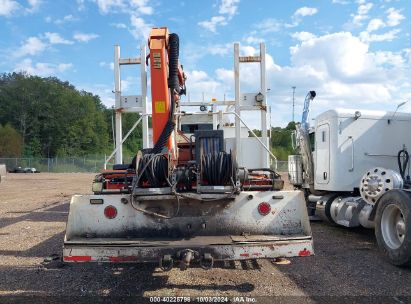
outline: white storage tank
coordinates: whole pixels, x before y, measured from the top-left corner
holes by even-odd
[[[288,165],[289,181],[292,185],[296,186],[300,186],[303,184],[302,167],[302,159],[301,155],[289,155],[288,158]]]

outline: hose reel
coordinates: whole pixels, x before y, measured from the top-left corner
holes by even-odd
[[[207,182],[208,185],[219,186],[231,185],[236,182],[237,178],[237,172],[238,170],[236,161],[231,153],[227,153],[223,151],[224,152],[206,154],[201,156],[201,162],[202,180]]]

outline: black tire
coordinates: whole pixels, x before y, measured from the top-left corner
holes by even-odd
[[[321,201],[323,204],[323,210],[319,210],[316,213],[321,219],[325,221],[329,224],[333,226],[337,226],[337,225],[331,216],[330,210],[331,204],[339,195],[338,193],[332,193],[325,195],[320,198],[319,202]],[[318,205],[317,204],[317,208],[318,210]]]
[[[333,225],[337,225],[333,218],[332,218],[331,214],[331,210],[330,208],[332,203],[338,196],[338,194],[333,194],[335,195],[330,195],[326,203],[325,211],[325,215],[326,215],[328,219],[330,224]]]
[[[393,264],[397,266],[411,266],[411,194],[405,191],[396,189],[387,192],[379,199],[375,219],[375,234],[378,245],[381,251],[388,260]],[[405,232],[398,235],[399,231],[389,227],[397,227],[397,225],[391,223],[390,219],[394,217],[394,212],[400,212],[399,216],[400,216],[405,227],[400,230]],[[402,241],[397,241],[400,239],[397,237],[401,235]],[[391,234],[386,231],[395,231],[397,234],[393,232]],[[395,235],[392,237],[389,235]]]
[[[308,216],[315,216],[316,206],[316,202],[310,202],[309,199],[310,191],[307,189],[303,188],[304,198],[306,202],[306,205]]]

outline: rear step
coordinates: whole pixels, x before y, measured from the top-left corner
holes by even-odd
[[[202,246],[221,245],[248,244],[278,241],[303,240],[307,240],[311,239],[311,236],[297,235],[292,235],[288,236],[284,235],[252,235],[238,236],[228,235],[226,236],[197,236],[183,239],[173,238],[150,239],[144,238],[129,238],[125,239],[119,238],[81,238],[77,237],[70,240],[70,241],[67,240],[63,243],[68,246],[71,245],[100,246],[122,246],[145,247],[172,246],[173,247]]]
[[[63,252],[63,261],[68,262],[127,262],[142,263],[146,262],[157,263],[166,271],[177,260],[180,264],[180,268],[184,269],[188,267],[191,262],[199,262],[204,269],[212,268],[213,261],[234,260],[239,260],[301,256],[308,256],[313,254],[312,241],[311,237],[302,235],[282,236],[252,235],[254,236],[199,236],[188,239],[160,239],[156,240],[136,239],[123,240],[119,239],[100,239],[76,238],[70,241],[65,241]]]

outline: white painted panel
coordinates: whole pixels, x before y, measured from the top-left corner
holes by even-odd
[[[239,163],[239,167],[245,167],[249,169],[258,168],[263,168],[264,166],[262,158],[260,156],[264,148],[261,145],[256,138],[252,137],[245,138],[241,138],[241,149],[240,154],[241,160]],[[235,138],[225,138],[225,147],[227,152],[235,150]]]
[[[124,108],[130,108],[139,107],[143,107],[142,98],[140,95],[132,95],[130,96],[121,96],[121,107]]]
[[[352,191],[359,186],[361,177],[370,169],[374,167],[382,167],[398,171],[397,154],[404,146],[410,151],[411,147],[411,137],[408,130],[411,130],[411,114],[397,112],[393,118],[394,112],[339,109],[324,112],[316,118],[316,144],[323,138],[318,129],[327,122],[330,127],[330,143],[329,149],[330,153],[328,157],[324,154],[320,155],[315,150],[315,186],[316,190],[339,191]],[[321,183],[322,173],[328,159],[329,163],[329,183]],[[359,111],[360,115],[356,117],[355,113]]]

